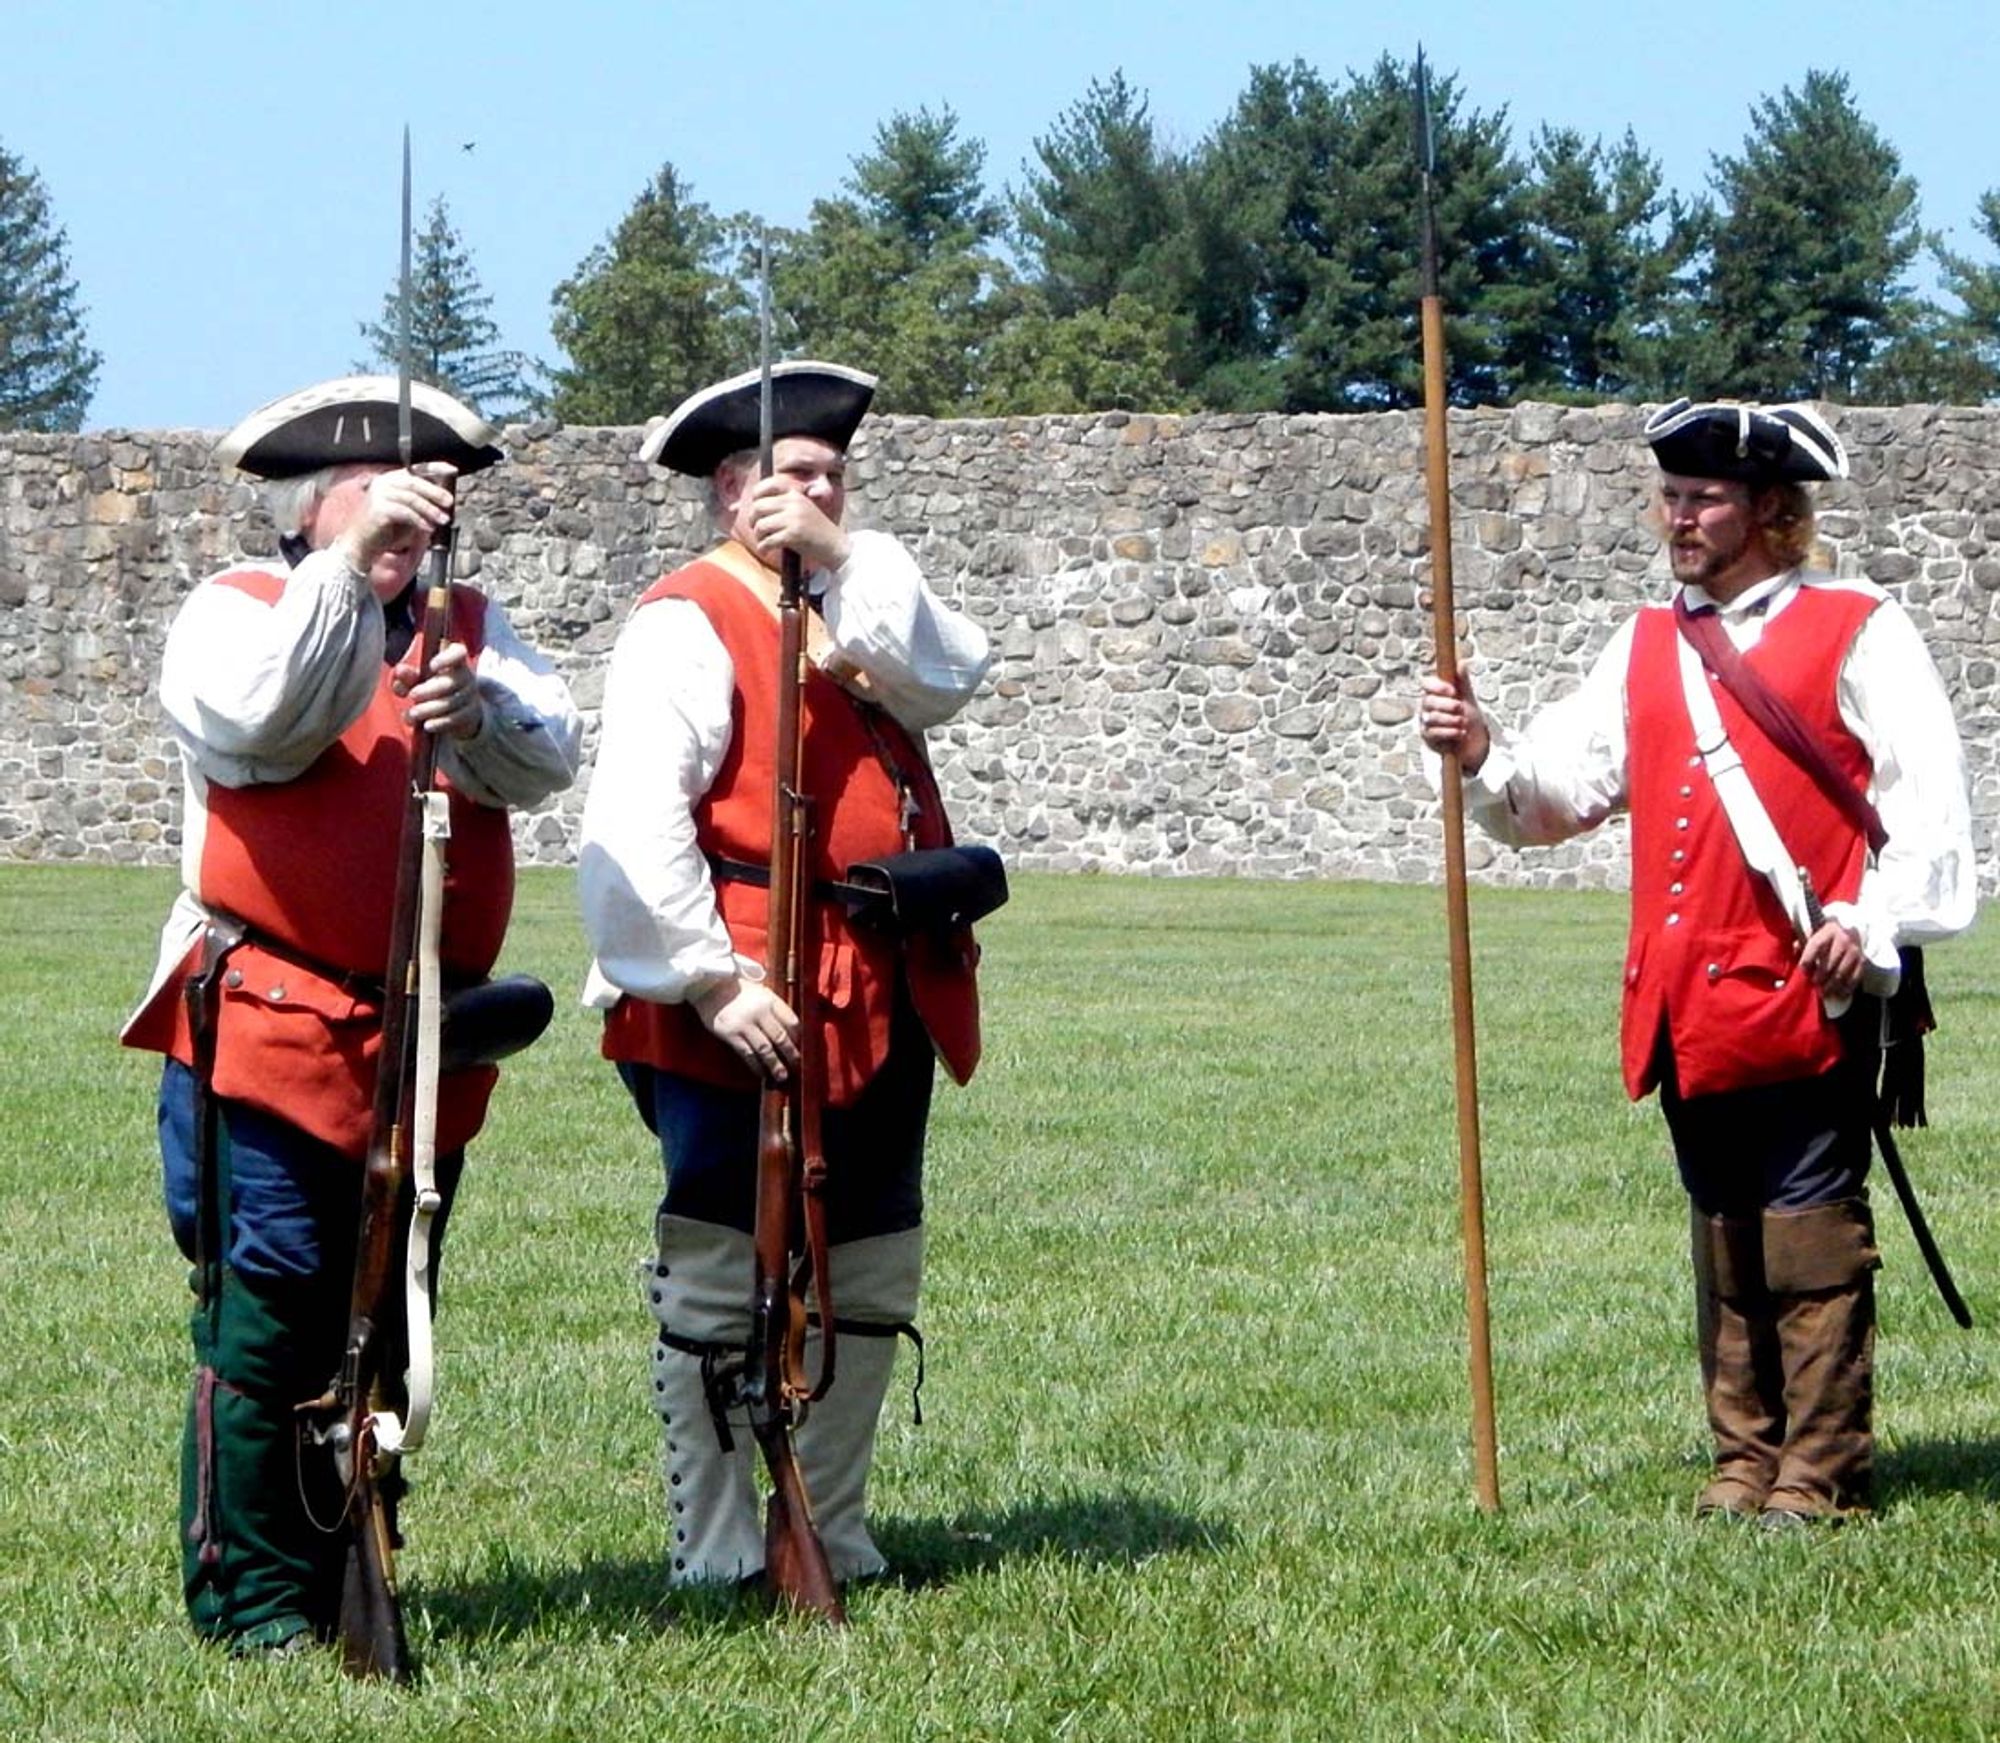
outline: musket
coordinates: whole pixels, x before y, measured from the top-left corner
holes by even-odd
[[[767,955],[768,985],[799,1018],[799,1062],[783,1082],[767,1082],[760,1099],[751,1334],[740,1393],[771,1480],[765,1530],[766,1588],[785,1607],[839,1624],[846,1620],[797,1458],[793,1435],[809,1407],[832,1384],[835,1342],[823,1199],[826,1166],[820,1139],[822,1084],[815,1003],[817,954],[810,899],[811,796],[803,790],[804,700],[808,663],[804,567],[795,551],[781,552],[780,642]],[[760,476],[770,477],[775,463],[768,242],[761,247],[760,324]],[[808,1283],[817,1298],[822,1347],[818,1375],[808,1382],[804,1358]]]
[[[405,1684],[413,1675],[394,1566],[398,1542],[389,1493],[396,1459],[421,1443],[429,1408],[428,1231],[442,1201],[430,1174],[434,1145],[441,1000],[437,951],[442,907],[442,836],[448,832],[448,801],[436,784],[437,737],[420,725],[413,729],[388,950],[371,1136],[363,1171],[348,1327],[339,1370],[326,1395],[301,1409],[332,1449],[346,1496],[347,1553],[337,1631],[347,1672]],[[397,454],[406,470],[413,459],[410,344],[411,256],[410,140],[406,126],[403,145]],[[431,539],[414,661],[424,676],[449,632],[451,527]],[[415,1201],[408,1231],[399,1226],[404,1202]]]
[[[1463,1245],[1477,1501],[1483,1512],[1498,1512],[1500,1504],[1486,1261],[1471,957],[1461,771],[1455,755],[1442,758],[1442,796]],[[1420,47],[1416,59],[1414,109],[1416,153],[1420,177],[1421,264],[1420,299],[1435,661],[1437,676],[1455,689],[1458,684],[1446,406],[1446,358],[1433,193],[1435,155],[1428,70]]]

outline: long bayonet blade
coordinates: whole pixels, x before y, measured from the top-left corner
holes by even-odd
[[[1433,198],[1433,180],[1435,169],[1435,143],[1429,69],[1420,45],[1416,57],[1414,84],[1414,144],[1420,183],[1419,219],[1420,223],[1420,296],[1435,297],[1439,291],[1437,231]]]
[[[1415,66],[1414,116],[1416,155],[1420,170],[1426,177],[1433,173],[1435,166],[1435,148],[1432,122],[1429,71],[1423,50],[1419,45]]]
[[[768,232],[760,232],[759,328],[760,362],[759,435],[760,476],[769,477],[774,470],[774,414],[772,368],[772,322],[770,268]]]
[[[403,136],[401,191],[401,232],[398,292],[398,398],[397,425],[398,456],[402,468],[410,468],[413,454],[413,429],[411,399],[412,187],[410,130],[406,123]]]

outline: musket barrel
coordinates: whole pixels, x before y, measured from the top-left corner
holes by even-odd
[[[796,1459],[791,1435],[811,1395],[804,1381],[805,1308],[799,1278],[810,1270],[820,1298],[824,1380],[830,1380],[834,1330],[824,1251],[824,1217],[815,1195],[817,1099],[823,1092],[817,1057],[813,996],[817,967],[809,907],[812,806],[804,790],[805,694],[810,669],[804,568],[795,550],[780,554],[779,649],[766,942],[767,984],[799,1018],[799,1060],[786,1082],[766,1084],[760,1105],[751,1338],[742,1390],[772,1483],[766,1523],[766,1584],[775,1597],[790,1608],[840,1624],[845,1616]],[[768,242],[763,245],[760,281],[760,472],[767,479],[775,468],[775,440]]]

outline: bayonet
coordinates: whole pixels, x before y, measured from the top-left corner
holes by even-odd
[[[1421,173],[1428,179],[1435,169],[1435,155],[1428,65],[1420,45],[1415,60],[1414,89],[1414,121],[1417,159]]]
[[[413,425],[411,400],[412,290],[412,186],[410,130],[406,122],[403,132],[401,185],[401,226],[398,292],[398,393],[397,430],[398,454],[401,467],[408,471],[413,458]]]
[[[1429,69],[1420,45],[1416,58],[1414,82],[1414,140],[1420,187],[1420,295],[1430,299],[1439,295],[1436,219],[1434,207],[1435,139]]]
[[[772,364],[772,314],[768,231],[760,231],[759,325],[760,364],[759,437],[760,477],[770,477],[774,468],[774,410]]]

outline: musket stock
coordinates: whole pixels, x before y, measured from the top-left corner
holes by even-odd
[[[372,1480],[352,1490],[347,1524],[354,1540],[345,1563],[338,1626],[344,1672],[352,1676],[408,1682],[413,1674],[395,1576],[392,1530],[384,1506]],[[357,1459],[372,1462],[373,1446],[363,1443]]]

